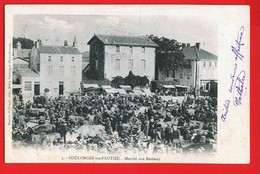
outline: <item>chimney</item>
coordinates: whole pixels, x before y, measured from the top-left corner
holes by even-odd
[[[74,36],[73,48],[74,46],[76,49],[77,45],[76,36]]]
[[[199,49],[200,49],[200,43],[197,42],[196,44],[196,48]]]
[[[64,46],[68,46],[68,41],[66,40],[64,40]]]
[[[39,41],[36,41],[35,44],[35,48],[39,48],[40,46],[40,45]]]
[[[16,45],[18,50],[21,50],[21,43],[18,41]]]
[[[187,46],[186,45],[185,43],[182,43],[182,46],[183,48]]]
[[[187,47],[190,47],[190,43],[187,43]]]

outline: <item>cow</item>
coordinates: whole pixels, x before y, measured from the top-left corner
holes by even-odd
[[[17,140],[23,140],[23,135],[20,131],[16,131],[12,133],[12,139]]]
[[[37,125],[33,127],[32,128],[33,132],[37,134],[44,133],[51,133],[55,131],[55,125],[54,125],[47,123],[46,124],[38,125]]]
[[[55,133],[51,133],[45,134],[47,133],[36,134],[32,134],[31,136],[32,138],[31,143],[37,145],[41,145],[45,147],[47,144],[47,146],[51,146],[55,140],[56,141],[58,139],[62,138],[61,137],[59,133],[53,132]]]
[[[86,118],[82,116],[69,115],[68,119],[69,125],[73,126],[72,127],[76,126],[80,126],[84,124],[83,123]]]

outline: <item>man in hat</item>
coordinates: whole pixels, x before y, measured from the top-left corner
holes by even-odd
[[[60,128],[60,132],[61,138],[65,139],[64,140],[64,143],[66,143],[66,139],[67,129],[67,125],[65,121],[62,121],[62,124]]]

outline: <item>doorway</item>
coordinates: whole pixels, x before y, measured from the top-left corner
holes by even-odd
[[[40,82],[35,82],[34,85],[34,95],[40,95]]]
[[[64,85],[63,81],[60,81],[59,84],[59,95],[63,95],[64,93]]]

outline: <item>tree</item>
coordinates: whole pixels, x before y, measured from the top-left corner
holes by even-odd
[[[125,83],[125,85],[129,85],[133,88],[132,89],[136,86],[138,85],[138,81],[137,76],[135,76],[132,72],[131,70],[128,75],[128,77],[127,75],[124,79]]]
[[[149,80],[147,76],[138,76],[137,74],[137,76],[132,73],[132,71],[130,71],[128,75],[124,78],[120,76],[118,76],[114,77],[111,83],[113,87],[114,87],[118,88],[120,84],[121,85],[127,85],[131,86],[132,89],[137,86],[142,87],[144,87],[149,84]]]
[[[87,78],[87,79],[94,80],[98,78],[98,73],[94,68],[90,68],[88,69],[87,70],[87,71],[83,73],[83,76]]]
[[[120,84],[121,85],[124,85],[125,83],[125,82],[124,78],[120,76],[116,76],[116,78],[115,76],[111,82],[112,87],[118,88]]]
[[[24,49],[30,49],[34,46],[34,42],[30,39],[28,39],[23,37],[19,37],[17,38],[13,37],[13,48],[14,48],[18,47],[16,45],[18,42],[18,40],[21,44],[21,48]]]
[[[183,68],[184,56],[182,52],[182,44],[173,39],[169,39],[164,37],[159,38],[159,37],[153,35],[147,36],[154,41],[159,47],[157,47],[156,52],[156,67],[161,70],[164,71],[173,70],[179,68]]]

